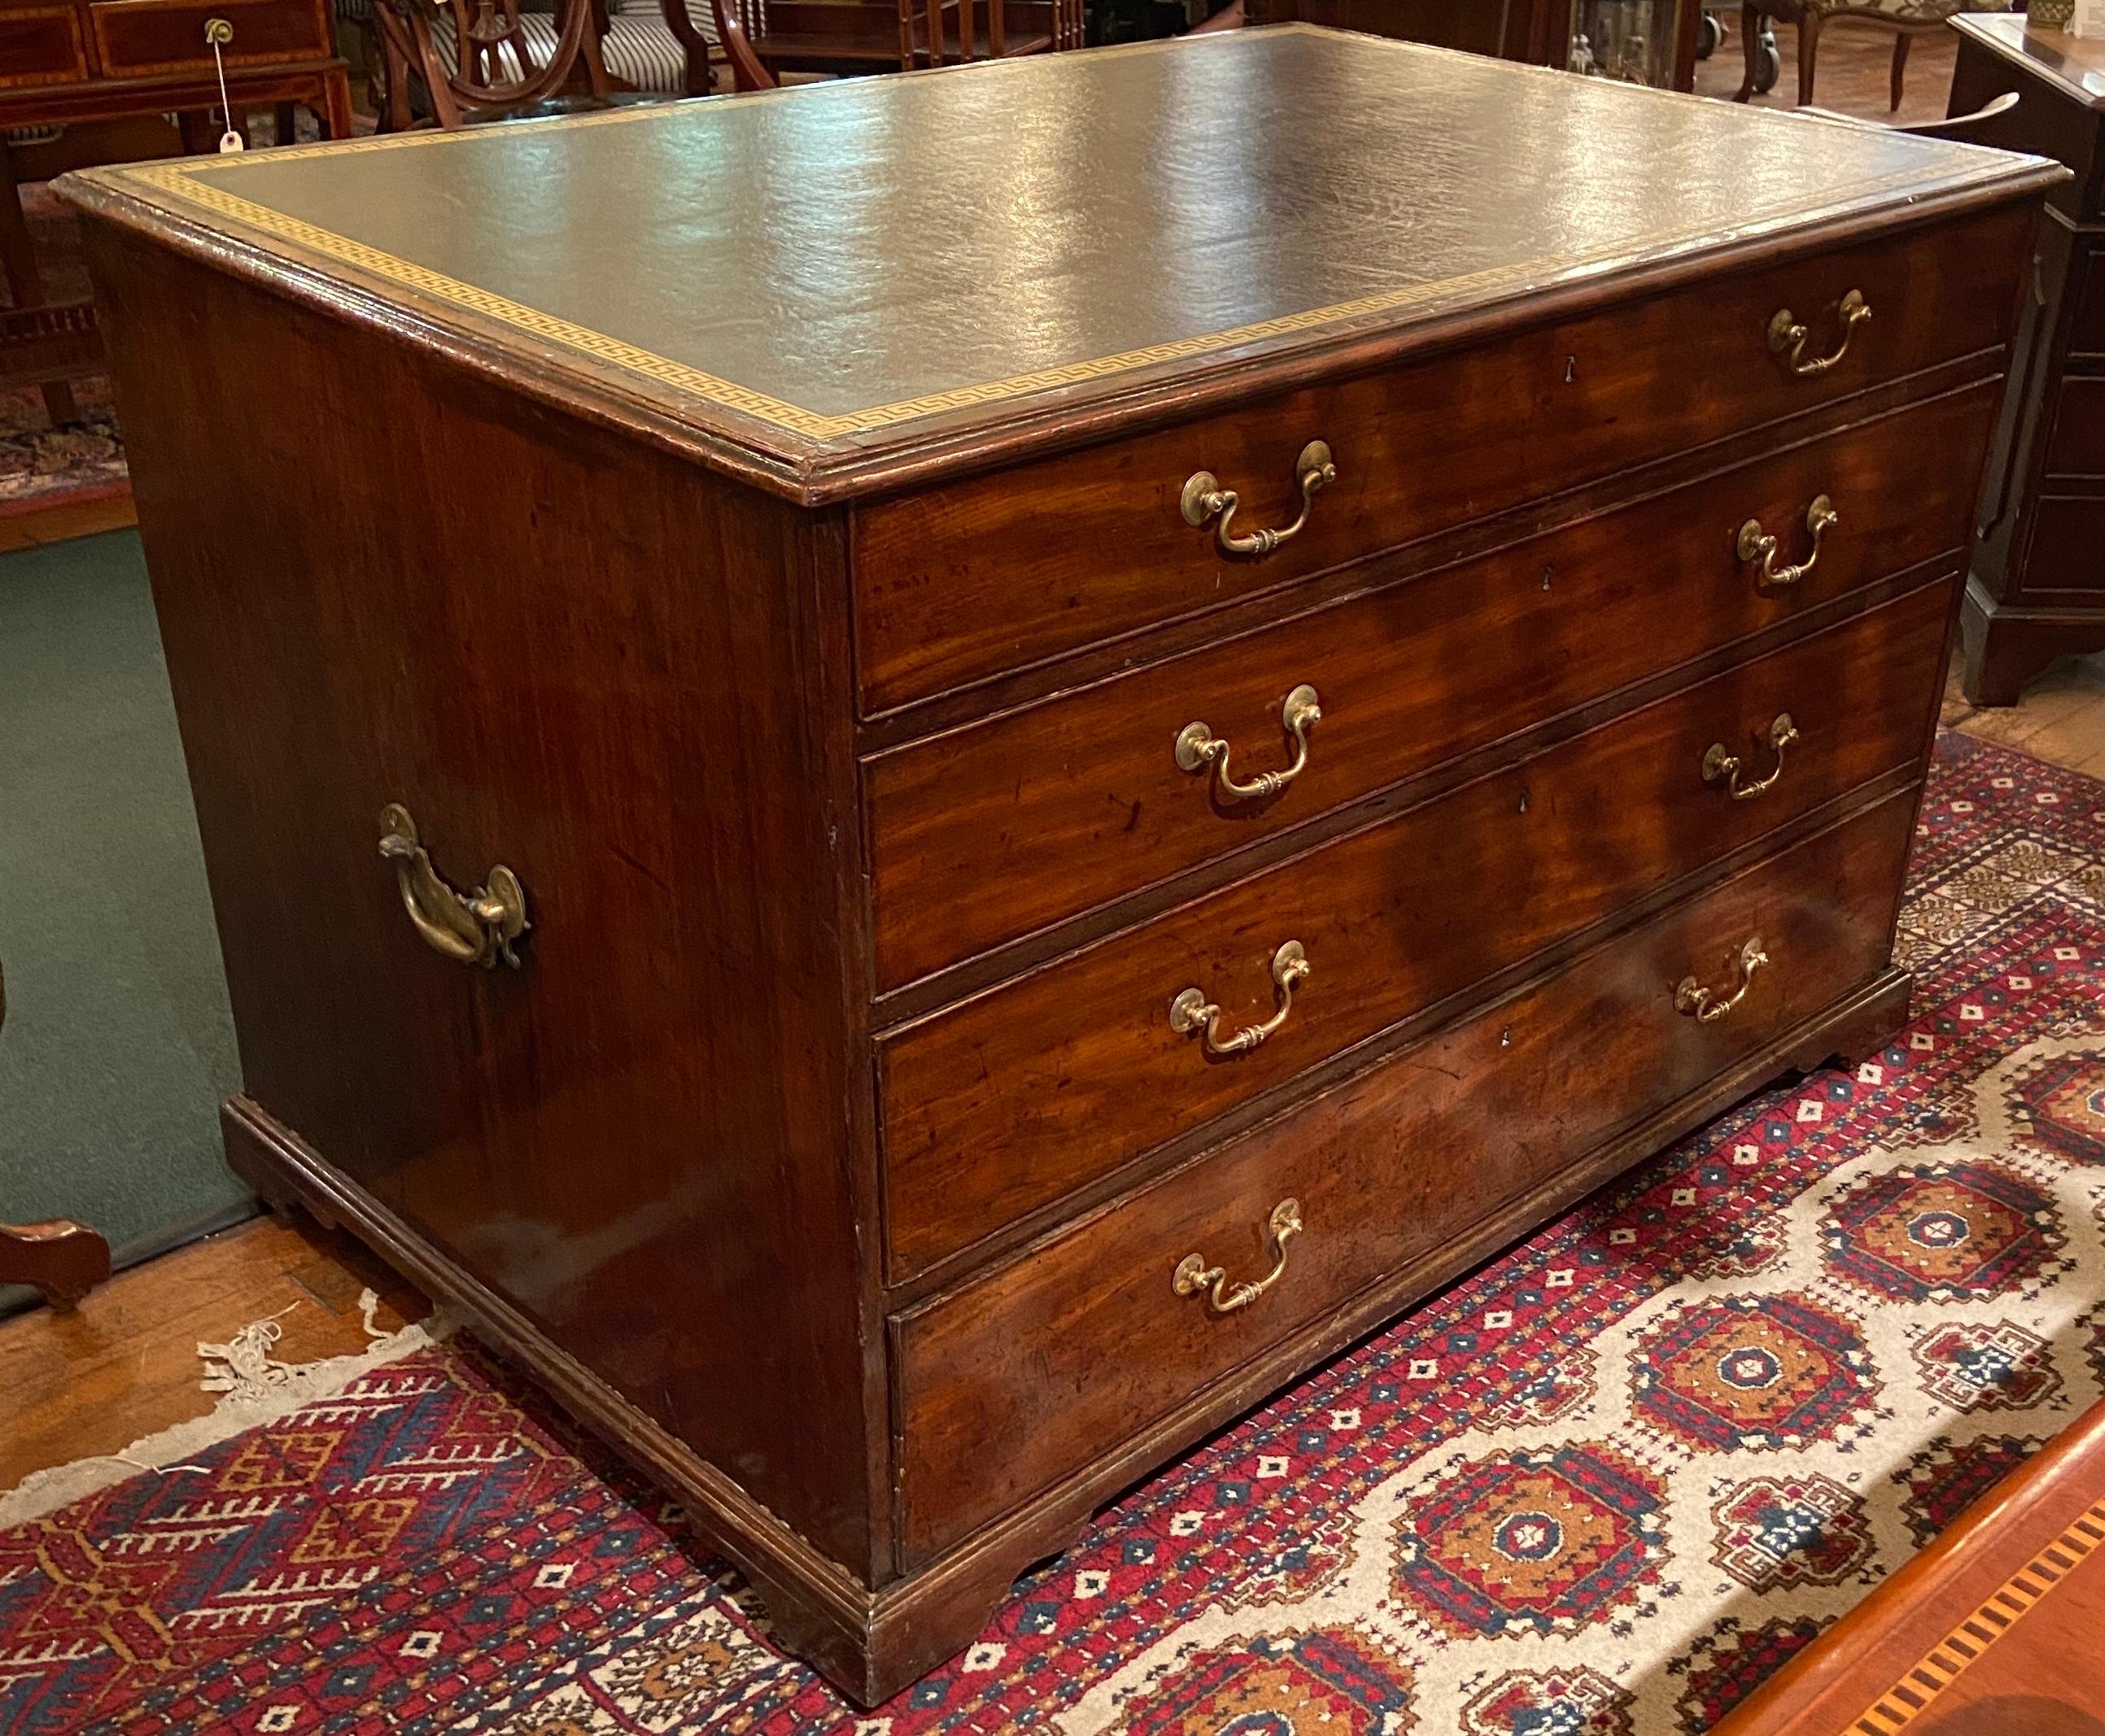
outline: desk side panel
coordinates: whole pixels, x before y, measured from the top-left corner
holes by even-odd
[[[862,1346],[867,1296],[855,1223],[869,1161],[866,945],[859,892],[841,539],[829,522],[516,396],[404,345],[302,310],[99,223],[90,246],[239,1032],[247,1095],[335,1169],[857,1578],[882,1576],[870,1511],[883,1486],[881,1385]],[[379,842],[385,804],[406,806],[440,875],[469,893],[500,863],[523,884],[530,920],[517,970],[458,963],[419,938]]]

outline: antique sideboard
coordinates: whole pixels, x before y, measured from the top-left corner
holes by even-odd
[[[212,150],[226,124],[212,38],[216,36],[236,115],[252,106],[274,106],[281,132],[288,136],[296,107],[311,107],[325,137],[347,137],[352,118],[345,64],[337,55],[328,0],[0,0],[0,130],[14,131],[177,114],[185,150]],[[48,302],[20,203],[15,146],[0,137],[0,268],[4,268],[12,306],[0,312],[0,387],[40,385],[55,423],[74,414],[69,379],[99,370],[102,360],[91,303]]]
[[[1892,939],[1979,479],[2050,164],[1295,25],[637,112],[78,176],[240,1033],[245,1087],[224,1109],[230,1161],[264,1194],[349,1226],[470,1319],[674,1491],[763,1592],[782,1640],[869,1702],[968,1642],[1020,1570],[1072,1540],[1111,1494],[1508,1240],[1783,1069],[1873,1051],[1906,1014]],[[1554,139],[1621,163],[1615,200],[1592,197]]]
[[[2000,147],[2054,156],[2074,172],[2051,196],[2042,230],[2031,301],[2011,364],[2012,398],[1992,449],[1964,612],[1962,685],[1968,700],[1981,705],[2013,705],[2025,685],[2056,656],[2105,649],[2105,42],[2076,39],[2058,30],[2033,30],[2024,15],[1978,15],[1953,20],[1960,38],[1951,112],[1970,113],[2012,91],[2018,103],[1991,119],[1989,138]]]

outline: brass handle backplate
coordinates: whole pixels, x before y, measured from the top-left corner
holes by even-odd
[[[1209,1265],[1203,1255],[1196,1252],[1186,1256],[1173,1270],[1173,1287],[1178,1296],[1205,1295],[1208,1309],[1217,1315],[1231,1313],[1254,1303],[1277,1282],[1285,1270],[1288,1242],[1303,1229],[1299,1202],[1291,1198],[1281,1200],[1270,1212],[1267,1225],[1275,1262],[1264,1278],[1229,1284],[1224,1268]]]
[[[1779,310],[1772,317],[1768,329],[1768,346],[1790,373],[1801,377],[1818,377],[1836,367],[1847,354],[1856,328],[1871,316],[1871,310],[1861,292],[1852,288],[1841,300],[1837,309],[1841,340],[1830,355],[1808,359],[1803,351],[1810,334],[1808,327],[1794,320],[1790,309]]]
[[[234,27],[230,21],[222,17],[212,16],[206,20],[203,31],[204,39],[208,45],[220,46],[230,44],[234,38]]]
[[[1701,985],[1692,975],[1683,978],[1674,990],[1674,1004],[1676,1011],[1705,1024],[1715,1022],[1730,1014],[1744,999],[1757,972],[1771,962],[1759,936],[1750,938],[1741,949],[1738,961],[1740,980],[1737,988],[1728,996],[1721,997],[1714,991]]]
[[[1337,479],[1337,470],[1327,444],[1319,440],[1308,442],[1297,458],[1295,469],[1302,498],[1300,514],[1284,529],[1262,529],[1243,534],[1231,533],[1230,525],[1240,501],[1235,490],[1222,489],[1213,473],[1203,471],[1193,474],[1183,485],[1180,498],[1181,512],[1187,524],[1198,528],[1217,518],[1216,539],[1222,553],[1237,556],[1263,556],[1298,533],[1309,521],[1313,494]]]
[[[1204,1051],[1210,1057],[1227,1057],[1253,1051],[1283,1025],[1291,1010],[1294,988],[1310,975],[1312,969],[1300,942],[1290,940],[1282,944],[1273,955],[1271,970],[1277,995],[1277,1009],[1272,1017],[1261,1024],[1245,1027],[1224,1038],[1221,1033],[1221,1010],[1196,987],[1184,989],[1172,1002],[1169,1015],[1172,1029],[1182,1035],[1201,1031]]]
[[[1728,752],[1723,743],[1713,743],[1706,752],[1701,769],[1705,783],[1723,783],[1736,801],[1759,797],[1774,785],[1783,774],[1785,750],[1800,738],[1789,713],[1780,713],[1772,721],[1767,735],[1776,762],[1768,775],[1752,782],[1743,782],[1741,775],[1742,763],[1739,756]]]
[[[512,871],[501,864],[491,868],[484,886],[467,896],[457,892],[438,874],[421,841],[414,820],[403,806],[391,803],[382,811],[379,854],[395,864],[403,904],[419,935],[436,951],[461,962],[493,968],[499,958],[516,969],[521,963],[513,944],[529,927],[523,887]]]
[[[1778,567],[1775,562],[1781,548],[1778,538],[1765,533],[1759,519],[1750,518],[1739,529],[1736,544],[1737,556],[1742,563],[1759,565],[1758,582],[1765,587],[1779,587],[1796,584],[1812,572],[1819,557],[1823,534],[1839,523],[1839,515],[1827,494],[1818,495],[1808,508],[1804,521],[1812,542],[1806,558],[1800,563]]]
[[[1305,684],[1295,686],[1285,698],[1281,712],[1282,726],[1295,744],[1292,762],[1282,770],[1263,772],[1248,782],[1237,782],[1229,772],[1230,744],[1226,739],[1213,735],[1209,724],[1196,721],[1185,726],[1175,740],[1174,756],[1178,766],[1188,772],[1203,772],[1211,766],[1216,788],[1223,801],[1238,803],[1267,799],[1289,783],[1307,765],[1310,752],[1307,731],[1321,716],[1316,689]]]

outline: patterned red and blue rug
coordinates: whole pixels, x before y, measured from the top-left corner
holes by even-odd
[[[741,1581],[691,1537],[680,1511],[565,1424],[523,1380],[457,1343],[419,1351],[284,1419],[0,1534],[0,1726],[14,1732],[501,1733],[507,1736],[825,1732],[887,1736],[1001,1731],[1355,1736],[1659,1736],[1703,1729],[2099,1395],[2105,1361],[2105,784],[1950,737],[1926,807],[1899,947],[1924,980],[1914,1024],[1853,1072],[1825,1071],[1753,1100],[1240,1423],[1107,1510],[1083,1545],[1026,1580],[968,1652],[873,1715],[856,1715],[802,1667],[775,1653]]]

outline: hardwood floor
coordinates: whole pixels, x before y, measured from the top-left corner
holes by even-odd
[[[199,1389],[199,1341],[224,1342],[245,1324],[287,1309],[275,1357],[294,1363],[362,1351],[367,1344],[357,1299],[369,1286],[381,1297],[374,1325],[390,1332],[430,1312],[425,1299],[348,1238],[305,1223],[293,1226],[266,1217],[250,1221],[121,1274],[65,1314],[40,1305],[0,1324],[0,1387],[11,1405],[7,1426],[0,1432],[0,1491],[11,1488],[32,1471],[92,1455],[114,1453],[133,1440],[212,1410],[216,1396]]]
[[[1844,18],[1827,25],[1820,39],[1815,100],[1820,108],[1886,123],[1919,122],[1942,118],[1946,112],[1956,53],[1957,36],[1950,32],[1918,36],[1910,54],[1901,109],[1897,113],[1888,108],[1893,33],[1877,25]],[[1739,9],[1718,11],[1726,28],[1723,42],[1709,60],[1696,63],[1696,89],[1699,94],[1728,98],[1739,87],[1743,73]],[[1783,24],[1775,30],[1783,69],[1772,91],[1753,100],[1762,106],[1789,109],[1796,105],[1796,31]]]

